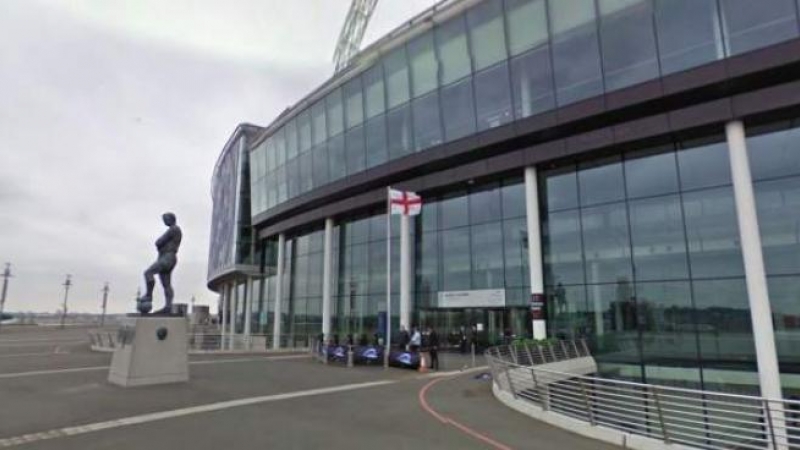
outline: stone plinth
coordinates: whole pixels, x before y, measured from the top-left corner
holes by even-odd
[[[125,387],[184,382],[189,380],[188,366],[187,319],[183,317],[157,316],[130,317],[118,331],[117,346],[113,356],[108,378],[110,383]]]

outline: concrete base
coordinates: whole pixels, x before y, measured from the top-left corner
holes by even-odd
[[[184,382],[189,380],[188,366],[187,319],[183,317],[151,316],[129,318],[118,332],[117,347],[114,352],[108,378],[110,383],[125,387]]]

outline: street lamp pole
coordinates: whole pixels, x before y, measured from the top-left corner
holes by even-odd
[[[100,326],[103,327],[104,325],[106,313],[107,305],[107,301],[109,290],[109,286],[108,282],[106,282],[102,291],[103,293],[102,309],[101,322]]]
[[[64,298],[62,308],[62,312],[60,324],[60,328],[64,329],[65,325],[65,320],[67,312],[68,298],[68,293],[71,286],[72,285],[71,280],[71,275],[66,275],[66,280],[63,285],[65,289]]]
[[[4,280],[3,281],[2,293],[0,295],[0,327],[2,325],[4,306],[6,298],[8,285],[8,281],[11,276],[10,263],[6,263],[5,269],[2,276]]]

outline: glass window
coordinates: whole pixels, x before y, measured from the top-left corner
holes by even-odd
[[[329,180],[328,167],[327,145],[324,143],[317,146],[313,149],[313,186],[318,187],[327,184]]]
[[[400,47],[385,57],[383,61],[386,84],[387,107],[390,109],[396,106],[403,104],[409,100],[409,86],[408,67],[406,59],[405,47]]]
[[[267,175],[273,171],[277,168],[277,160],[276,162],[277,155],[274,143],[273,138],[269,138],[265,141],[266,151],[266,167]]]
[[[344,138],[341,134],[331,138],[328,142],[328,152],[329,174],[329,180],[332,182],[344,177],[346,174],[346,160],[344,144]]]
[[[740,239],[732,187],[727,187],[690,192],[682,195],[686,231],[692,277],[703,278],[743,276],[743,263],[739,239]]]
[[[607,91],[618,89],[659,77],[653,19],[653,10],[651,0],[599,0],[599,8],[601,16],[600,29],[602,48],[602,56],[605,78],[605,86]]]
[[[471,289],[470,244],[470,237],[469,228],[464,227],[441,232],[441,233],[442,289],[446,291],[459,290],[467,290]]]
[[[574,165],[564,167],[543,172],[543,196],[546,202],[546,210],[551,211],[574,208],[578,207],[578,196],[577,173]]]
[[[549,0],[550,21],[552,29],[552,40],[554,68],[558,105],[564,105],[601,94],[603,89],[594,0]]]
[[[753,180],[760,180],[800,174],[800,128],[794,128],[748,137],[747,146]]]
[[[759,182],[754,185],[758,218],[762,244],[766,275],[791,274],[800,273],[800,176],[791,178]]]
[[[412,104],[413,110],[414,134],[415,150],[419,151],[442,143],[442,130],[440,117],[439,100],[438,92],[433,92],[425,96],[414,100]]]
[[[323,142],[327,139],[325,105],[324,101],[322,99],[312,106],[312,126],[313,144],[317,145]]]
[[[385,232],[384,234],[384,241],[373,242],[369,244],[369,292],[375,294],[383,293],[385,297],[386,287],[386,276],[387,272],[386,265],[386,255]]]
[[[365,125],[366,153],[366,167],[371,168],[386,162],[388,157],[387,153],[385,116],[381,115],[367,121]]]
[[[285,148],[284,151],[290,154],[296,155],[298,152],[298,141],[296,120],[292,120],[287,122],[283,129],[285,132],[285,140],[281,138],[282,144],[279,146]],[[285,142],[285,146],[283,143]]]
[[[475,74],[475,93],[477,125],[479,131],[499,126],[512,121],[508,65],[504,63]]]
[[[441,89],[441,106],[443,117],[443,122],[446,141],[451,141],[468,135],[474,133],[476,129],[475,114],[475,108],[473,98],[472,81],[471,77],[460,82]]]
[[[507,0],[505,5],[508,28],[509,50],[510,55],[517,55],[525,51],[547,43],[549,38],[548,34],[547,13],[545,0]]]
[[[634,154],[626,157],[625,166],[625,176],[628,198],[646,197],[677,192],[678,188],[677,167],[675,153],[671,151],[664,153],[651,154],[659,150],[655,150],[644,153]]]
[[[471,226],[471,246],[470,250],[472,257],[472,289],[504,288],[504,271],[502,227],[495,223],[489,223],[481,225]]]
[[[464,16],[458,16],[444,23],[436,28],[436,40],[441,68],[440,71],[440,85],[447,85],[468,75],[471,71],[471,64],[466,37],[464,20]]]
[[[285,165],[276,170],[277,198],[276,204],[284,203],[287,199],[287,188],[286,169]]]
[[[448,229],[467,225],[469,222],[469,213],[467,197],[464,193],[453,193],[453,197],[447,198],[440,201],[440,216],[442,229]]]
[[[329,94],[326,98],[328,135],[331,136],[335,136],[343,131],[343,109],[341,93],[341,89],[336,89]]]
[[[796,12],[796,6],[792,0],[719,0],[722,10],[723,22],[726,26],[725,35],[729,53],[735,55],[793,38],[798,35],[798,28]]]
[[[416,288],[418,292],[437,292],[439,289],[438,275],[439,269],[438,246],[438,232],[430,232],[428,233],[418,233],[417,236],[418,241],[415,247],[416,251],[417,265],[417,286]]]
[[[417,97],[425,94],[436,88],[438,83],[438,64],[434,49],[433,32],[428,32],[416,38],[408,44],[408,50],[411,69],[411,77],[412,81],[413,97]]]
[[[285,145],[283,145],[284,139],[284,129],[279,129],[273,137],[274,141],[274,149],[276,157],[276,166],[282,166],[286,163],[287,155]]]
[[[504,260],[505,262],[505,283],[507,287],[527,287],[529,283],[528,260],[528,243],[527,222],[523,217],[522,219],[508,220],[503,223]]]
[[[768,277],[768,286],[776,333],[776,345],[781,364],[796,364],[800,362],[800,357],[798,356],[796,334],[800,329],[800,304],[798,300],[798,292],[800,292],[800,277],[793,276],[789,277],[782,276],[778,277]],[[747,305],[745,301],[743,310],[747,311]]]
[[[356,77],[348,82],[343,88],[343,93],[345,100],[346,117],[347,129],[362,123],[364,114],[363,107],[363,98],[360,77]]]
[[[299,159],[300,192],[304,193],[314,188],[313,180],[313,171],[312,152],[307,152],[301,155]]]
[[[288,161],[286,165],[286,172],[288,191],[288,198],[291,199],[295,197],[299,194],[300,181],[299,174],[299,158],[295,158]]]
[[[581,284],[585,282],[584,275],[582,245],[581,240],[580,217],[577,210],[547,214],[542,226],[542,241],[544,257],[545,277],[547,285],[566,284]]]
[[[549,46],[544,46],[513,59],[511,63],[511,75],[515,114],[516,118],[522,118],[555,108],[555,98],[550,57]]]
[[[439,229],[438,218],[438,211],[439,203],[437,199],[433,197],[428,197],[423,202],[421,214],[417,216],[416,221],[419,227],[423,232],[434,231]]]
[[[365,114],[366,118],[371,118],[385,111],[385,98],[382,65],[378,64],[363,74],[363,80],[365,100]]]
[[[622,165],[618,157],[612,157],[597,160],[586,163],[580,165],[580,169],[578,174],[578,178],[580,189],[580,199],[582,205],[591,205],[595,204],[615,201],[623,199],[625,195],[624,190]]]
[[[584,209],[582,213],[581,220],[587,277],[588,283],[608,283],[623,280],[628,281],[632,280],[630,241],[629,240],[628,221],[625,202]]]
[[[271,174],[266,178],[267,200],[267,209],[271,208],[277,204],[277,196],[278,196],[276,180],[276,174]]]
[[[688,360],[694,363],[698,360],[696,338],[694,331],[694,320],[692,312],[692,299],[690,286],[688,282],[664,282],[660,283],[636,283],[636,310],[639,321],[639,328],[642,333],[641,347],[644,364],[662,361],[666,359],[679,359]],[[664,345],[664,339],[669,339],[672,345]]]
[[[494,184],[489,186],[484,187],[479,190],[470,192],[468,196],[469,201],[470,219],[470,224],[477,224],[499,220],[501,217],[501,203],[500,190],[498,185]]]
[[[722,142],[713,144],[677,151],[681,189],[686,190],[731,184],[727,143]]]
[[[299,151],[304,152],[310,150],[312,141],[311,140],[311,118],[309,108],[301,113],[298,117],[299,143]],[[287,152],[287,160],[297,156]]]
[[[503,218],[509,218],[526,217],[526,203],[524,182],[519,179],[513,179],[503,181],[502,194],[502,200]]]
[[[411,112],[411,108],[406,104],[391,111],[387,114],[388,142],[389,158],[392,160],[409,154],[413,152]]]
[[[349,175],[365,171],[366,166],[366,157],[363,127],[356,127],[346,133],[346,143],[347,173]]]
[[[716,0],[655,0],[655,19],[662,74],[666,75],[704,64],[724,57],[724,50],[720,30]]]
[[[730,380],[724,383],[717,379],[719,371],[705,369],[714,368],[731,369],[732,364],[754,364],[755,354],[749,304],[745,281],[741,279],[698,281],[692,283],[695,306],[695,314],[706,388],[710,388],[709,383],[718,384],[730,384]],[[737,391],[741,391],[741,385],[737,383]],[[772,284],[769,291],[772,293]]]
[[[678,196],[666,196],[630,202],[630,218],[634,265],[636,276],[638,281],[685,279],[689,277],[688,272],[684,226],[680,200]]]
[[[507,54],[505,42],[505,34],[503,20],[503,9],[502,0],[487,0],[468,10],[467,15],[468,26],[474,61],[475,71],[481,70],[507,58]]]

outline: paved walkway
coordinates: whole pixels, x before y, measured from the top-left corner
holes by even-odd
[[[289,356],[238,355],[226,357],[192,357],[191,381],[185,384],[123,389],[105,383],[110,355],[88,352],[88,343],[75,346],[65,355],[37,355],[3,358],[12,354],[22,354],[25,348],[2,347],[12,339],[4,332],[0,338],[0,447],[31,449],[167,449],[171,448],[212,449],[226,448],[333,449],[373,448],[412,449],[516,449],[527,448],[600,449],[613,448],[536,422],[501,405],[491,397],[490,382],[474,379],[474,373],[442,378],[435,374],[419,374],[413,371],[367,367],[350,369],[319,364],[305,355]],[[42,346],[39,337],[26,336],[30,346]],[[63,340],[67,335],[46,334],[50,339]]]

